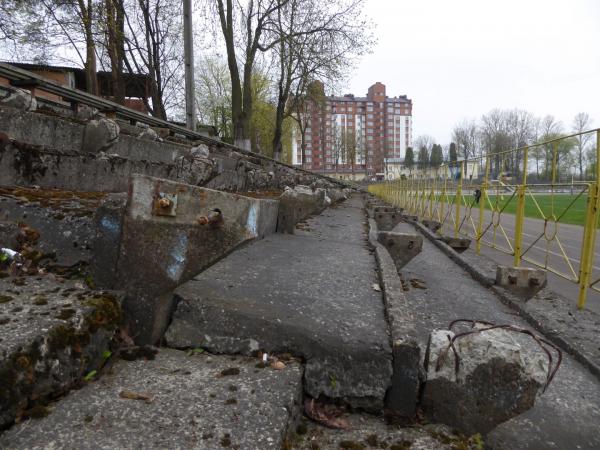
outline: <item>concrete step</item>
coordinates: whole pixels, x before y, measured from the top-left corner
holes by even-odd
[[[90,384],[50,406],[50,414],[42,419],[28,421],[15,426],[0,436],[0,448],[21,449],[49,448],[104,449],[219,449],[226,448],[249,449],[281,449],[289,425],[299,411],[302,373],[300,364],[290,363],[283,369],[257,368],[258,359],[181,352],[169,349],[161,349],[153,360],[119,361],[98,381]]]
[[[307,221],[295,235],[272,235],[230,255],[176,290],[177,307],[166,335],[167,345],[179,348],[203,346],[213,352],[252,354],[260,350],[270,352],[290,352],[306,360],[304,387],[306,392],[313,397],[323,396],[343,400],[356,407],[381,411],[392,374],[392,358],[381,293],[372,288],[377,281],[375,260],[367,248],[361,199],[356,197]]]
[[[59,280],[52,273],[44,276],[34,276],[0,279],[0,429],[8,426],[14,421],[35,414],[39,406],[79,385],[86,374],[100,367],[104,359],[103,353],[107,350],[121,318],[120,299],[113,294],[89,289],[80,282]]]

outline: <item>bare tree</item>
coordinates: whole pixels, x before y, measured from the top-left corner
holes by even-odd
[[[125,19],[125,54],[124,63],[130,73],[144,73],[148,75],[151,103],[144,97],[145,106],[152,115],[162,119],[167,119],[167,111],[179,105],[181,100],[183,74],[182,41],[182,26],[181,3],[177,0],[127,0]]]
[[[584,180],[584,166],[588,147],[593,138],[593,133],[589,133],[585,134],[581,134],[575,138],[576,140],[576,148],[577,154],[576,154],[579,171],[580,180]],[[573,133],[582,133],[589,130],[593,121],[587,113],[582,112],[575,115],[572,126]]]
[[[276,29],[276,16],[279,10],[288,4],[290,0],[249,0],[245,6],[233,0],[209,0],[209,5],[215,10],[219,23],[226,50],[232,88],[231,93],[231,103],[234,134],[234,140],[237,145],[250,149],[249,132],[252,110],[252,97],[251,80],[258,52],[266,52],[271,50],[280,42],[276,34],[269,32]]]
[[[226,142],[232,143],[232,128],[231,109],[230,105],[231,99],[229,73],[227,65],[217,57],[203,57],[199,64],[196,64],[196,103],[199,120],[203,123],[214,126],[219,136]]]
[[[291,117],[296,122],[299,133],[300,131],[301,147],[301,164],[305,165],[306,159],[306,132],[309,125],[312,121],[313,114],[323,116],[326,103],[326,99],[323,84],[317,81],[310,82],[307,78],[301,80],[296,84],[295,91],[291,97],[290,104]],[[319,131],[321,138],[321,142],[324,142],[331,137],[326,135],[325,128],[325,123],[321,123],[322,127]]]
[[[479,132],[477,124],[474,120],[464,120],[456,125],[452,132],[452,140],[457,146],[459,153],[462,152],[463,156],[467,159],[477,156],[477,151],[479,147]]]
[[[413,148],[418,148],[420,153],[422,147],[425,147],[427,149],[428,153],[432,147],[436,142],[434,138],[432,136],[425,134],[426,135],[421,135],[414,139],[413,144]]]
[[[313,80],[340,80],[345,72],[351,67],[353,58],[363,53],[372,41],[369,32],[369,24],[361,17],[364,0],[289,0],[288,4],[277,10],[277,28],[271,32],[273,41],[278,42],[273,48],[278,65],[277,102],[273,148],[277,160],[281,152],[281,130],[284,119],[293,113],[291,108],[294,104],[288,101],[292,94],[296,97],[302,96]]]
[[[98,22],[105,31],[105,37],[104,41],[110,64],[112,92],[113,96],[113,100],[120,104],[124,104],[126,93],[125,77],[123,76],[125,55],[125,7],[124,0],[104,0],[102,21]]]
[[[537,138],[542,142],[551,140],[561,136],[563,133],[563,127],[562,123],[556,120],[554,116],[548,115],[541,119],[540,124],[540,136]],[[551,143],[543,146],[545,162],[544,164],[545,172],[544,177],[546,180],[550,180],[552,176],[551,169],[552,169],[553,153],[553,147]]]
[[[46,60],[53,56],[54,50],[69,47],[84,67],[87,91],[93,94],[98,94],[97,69],[97,32],[98,0],[7,0],[3,0],[0,9],[0,42],[11,42],[13,47],[12,54],[22,59],[23,54],[29,54],[33,55],[34,60]],[[36,42],[37,46],[30,45],[32,40]],[[25,51],[33,50],[31,54]]]

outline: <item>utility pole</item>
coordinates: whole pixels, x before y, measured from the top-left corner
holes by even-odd
[[[189,130],[196,131],[195,104],[194,67],[193,44],[192,9],[191,0],[183,0],[184,28],[184,51],[185,73],[185,91],[186,113],[186,125]]]

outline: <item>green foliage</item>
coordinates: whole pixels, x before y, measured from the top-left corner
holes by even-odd
[[[337,378],[334,373],[329,375],[330,385],[332,389],[335,389],[337,386]]]
[[[84,380],[86,381],[90,381],[97,375],[97,371],[95,370],[93,370],[89,372],[84,376]]]
[[[412,147],[408,147],[405,154],[404,163],[406,167],[411,171],[414,166],[414,154],[413,149]]]
[[[421,146],[419,150],[418,157],[418,165],[419,169],[424,169],[428,167],[429,163],[429,152],[426,146]]]
[[[192,356],[196,354],[200,354],[204,353],[204,349],[199,347],[197,348],[191,349],[187,351],[187,356]]]
[[[430,165],[433,167],[438,167],[442,164],[443,160],[443,155],[442,146],[439,144],[433,144],[431,151],[430,158]]]
[[[105,350],[102,354],[102,358],[106,360],[112,356],[112,352],[109,350]]]
[[[458,157],[457,152],[456,144],[453,142],[452,142],[449,147],[449,160],[452,162],[456,162]]]

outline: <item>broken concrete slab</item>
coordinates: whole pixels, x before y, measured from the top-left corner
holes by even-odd
[[[536,268],[518,267],[498,266],[496,272],[496,285],[501,286],[522,297],[529,298],[533,297],[536,293],[545,287],[547,283],[546,270]]]
[[[399,270],[422,251],[423,239],[422,235],[387,231],[379,231],[377,234],[378,238],[378,242],[386,248],[393,260],[397,270]]]
[[[8,426],[16,419],[28,416],[32,408],[65,393],[78,384],[86,373],[99,367],[104,358],[102,354],[107,349],[121,318],[120,297],[112,293],[88,290],[81,282],[58,280],[50,274],[43,276],[34,276],[19,278],[7,278],[0,280],[0,382],[0,429]]]
[[[103,374],[99,381],[90,384],[50,406],[50,414],[44,418],[15,426],[0,437],[0,447],[15,449],[55,447],[85,449],[109,449],[137,447],[147,449],[183,448],[209,450],[226,448],[253,449],[281,449],[288,426],[300,409],[302,367],[291,362],[282,370],[256,369],[257,359],[199,354],[188,355],[180,351],[161,349],[154,360],[118,361],[109,373]],[[135,400],[136,395],[147,396],[147,400]]]
[[[501,423],[532,408],[539,390],[548,381],[548,356],[540,349],[533,351],[519,341],[518,334],[504,329],[491,329],[463,336],[455,340],[452,348],[449,343],[456,335],[450,330],[435,330],[431,333],[426,358],[427,378],[423,392],[422,406],[427,417],[431,420],[452,426],[467,435],[478,433],[486,434]],[[479,330],[486,327],[478,325]]]
[[[460,238],[447,236],[443,236],[439,239],[444,242],[458,253],[462,253],[468,249],[471,243],[471,239],[467,238]]]
[[[316,398],[322,395],[335,399],[342,399],[354,406],[381,410],[392,375],[391,356],[381,295],[371,288],[376,281],[375,262],[364,245],[365,235],[358,199],[354,198],[340,206],[310,219],[305,230],[299,230],[297,235],[275,234],[233,253],[176,290],[177,307],[165,336],[168,346],[183,348],[201,346],[218,353],[290,352],[306,359],[304,388],[309,395]]]
[[[115,287],[128,293],[128,299],[123,306],[132,333],[139,344],[154,344],[161,338],[170,317],[172,306],[172,290],[241,245],[251,240],[261,238],[275,231],[278,206],[277,200],[257,199],[139,175],[132,177],[127,203],[127,208],[121,228],[120,248],[117,263]],[[219,215],[220,220],[217,224],[210,221],[211,215]],[[118,228],[117,221],[108,224]],[[110,218],[106,216],[99,221]]]

